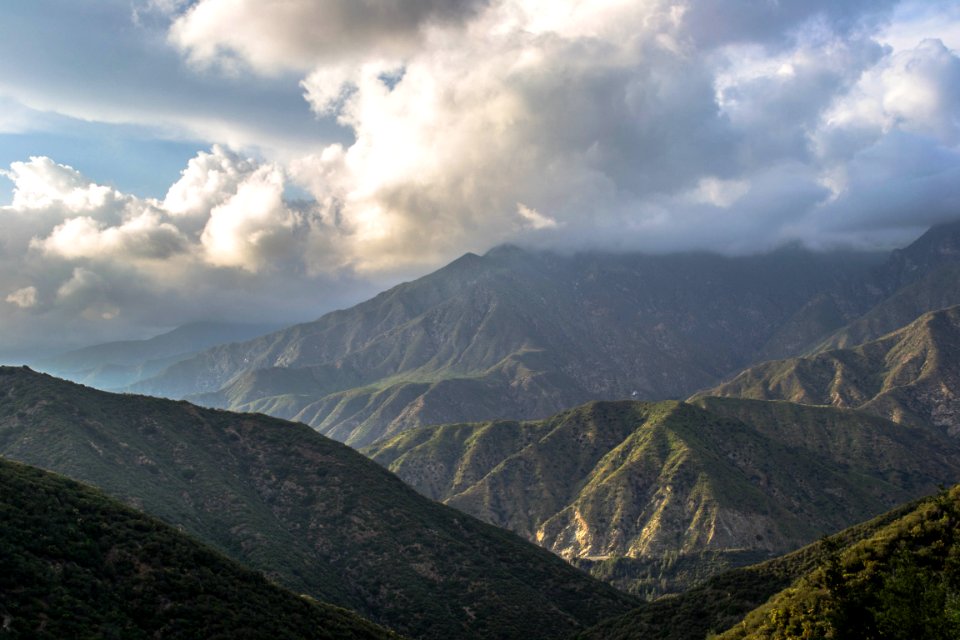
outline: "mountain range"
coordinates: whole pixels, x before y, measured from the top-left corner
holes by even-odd
[[[556,638],[628,610],[636,600],[578,571],[553,554],[511,534],[421,496],[379,465],[308,427],[263,416],[204,409],[183,402],[102,392],[21,368],[4,367],[0,369],[0,455],[90,483],[111,496],[159,518],[298,593],[353,610],[396,631],[418,638]]]
[[[360,447],[413,426],[478,419],[543,417],[594,398],[681,398],[752,362],[766,341],[812,294],[864,271],[869,260],[788,250],[764,256],[732,258],[706,254],[661,256],[589,254],[566,256],[502,247],[482,256],[469,254],[435,273],[390,290],[359,306],[246,343],[211,349],[131,388],[135,391],[190,399],[202,404],[245,411],[257,411],[302,421],[341,441]]]
[[[920,535],[913,551],[907,531],[935,531],[952,517],[947,498],[908,507],[792,555],[772,558],[959,480],[960,230],[960,223],[935,227],[911,245],[889,254],[818,253],[792,247],[757,256],[554,253],[499,246],[481,257],[470,253],[431,275],[395,287],[356,307],[245,341],[251,328],[193,325],[149,341],[101,345],[46,361],[48,369],[102,386],[126,386],[126,395],[101,392],[23,368],[0,367],[0,455],[87,482],[289,589],[417,638],[689,637],[728,631],[724,637],[787,637],[807,627],[829,635],[858,615],[871,630],[890,623],[876,612],[900,610],[888,602],[908,574],[949,601],[957,591],[949,576],[953,556]]]
[[[246,342],[210,348],[130,387],[130,391],[187,399],[207,406],[265,413],[307,423],[329,436],[359,448],[417,426],[480,420],[541,418],[595,399],[680,399],[711,386],[760,361],[804,354],[832,341],[860,339],[904,325],[936,304],[960,304],[960,291],[951,277],[960,267],[960,223],[935,227],[910,246],[888,255],[849,252],[817,253],[792,246],[758,256],[730,257],[708,254],[653,255],[593,253],[564,254],[500,247],[482,256],[468,254],[431,275],[398,286],[352,308]]]

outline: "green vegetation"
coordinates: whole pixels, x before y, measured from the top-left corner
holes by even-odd
[[[366,449],[366,453],[426,495],[511,530],[554,551],[599,578],[630,592],[647,598],[684,589],[726,569],[784,553],[960,478],[960,450],[954,440],[932,430],[904,427],[862,412],[784,403],[723,398],[701,398],[692,403],[594,402],[540,421],[457,424],[413,429]]]
[[[424,638],[558,637],[628,610],[636,601],[573,568],[554,555],[508,533],[420,496],[393,475],[349,448],[325,438],[306,426],[265,417],[198,408],[183,402],[103,393],[19,368],[0,368],[0,454],[96,485],[105,492],[166,521],[297,592],[352,609],[401,633]]]
[[[34,468],[0,459],[0,638],[47,639],[78,638],[287,639],[361,639],[394,638],[398,636],[345,610],[298,596],[269,583],[263,576],[242,567],[166,525],[125,506],[91,488]]]
[[[930,593],[932,606],[926,610],[941,622],[952,615],[950,593],[958,578],[956,561],[960,491],[958,487],[941,496],[903,505],[885,514],[783,556],[752,566],[735,569],[714,577],[684,593],[646,603],[625,615],[605,622],[576,636],[577,640],[700,640],[730,630],[719,638],[863,638],[937,638],[917,632],[914,624],[923,619],[912,600]],[[865,614],[887,619],[906,613],[899,623],[906,635],[870,636],[858,634],[872,630],[867,626],[858,631],[845,626],[843,634],[830,627],[832,620],[846,625]],[[917,591],[898,603],[890,598],[908,584],[922,584],[932,591]],[[805,627],[812,631],[803,636]]]
[[[960,636],[960,486],[927,501],[865,539],[848,545],[832,539],[821,545],[822,558],[818,566],[801,577],[720,637],[727,640],[807,638],[842,638],[846,640],[904,640],[922,638],[926,640],[952,640]]]

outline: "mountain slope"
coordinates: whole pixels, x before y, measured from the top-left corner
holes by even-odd
[[[767,362],[748,369],[731,380],[707,392],[711,395],[763,399],[780,399],[809,404],[856,408],[909,425],[933,425],[956,437],[960,433],[960,306],[925,314],[907,326],[876,340],[852,348],[824,351],[807,357]]]
[[[596,402],[542,421],[459,424],[413,429],[365,451],[424,494],[516,532],[572,561],[586,562],[596,575],[623,574],[613,582],[636,591],[650,590],[650,581],[635,581],[627,566],[609,566],[624,559],[651,561],[670,553],[719,566],[732,562],[786,551],[934,489],[940,483],[960,480],[960,449],[948,438],[921,428],[906,428],[863,413],[780,403],[704,398],[696,406],[684,403]]]
[[[299,597],[267,582],[262,576],[240,566],[160,522],[131,509],[86,486],[34,468],[0,459],[0,611],[3,624],[0,636],[7,638],[51,639],[93,637],[152,638],[265,638],[368,639],[398,637],[347,611]]]
[[[396,630],[418,637],[556,637],[626,609],[633,600],[569,567],[561,559],[520,539],[420,496],[373,462],[305,426],[260,416],[201,409],[183,402],[103,393],[23,369],[1,368],[0,373],[0,454],[83,480],[178,527],[296,591],[351,608]]]
[[[826,556],[820,563],[720,637],[727,640],[794,637],[800,630],[813,637],[840,637],[851,640],[874,638],[899,639],[952,640],[960,636],[960,489],[955,488],[949,492],[925,502],[867,538],[843,548],[828,548]]]
[[[858,278],[841,280],[837,286],[818,293],[781,327],[762,349],[758,361],[855,345],[876,339],[911,322],[923,313],[960,304],[960,222],[935,225],[907,247],[893,251],[886,260]]]
[[[842,635],[801,635],[801,630],[774,628],[768,622],[789,620],[799,627],[821,624],[810,605],[831,595],[825,587],[826,570],[840,566],[841,572],[832,571],[831,586],[847,586],[847,595],[869,595],[871,582],[882,589],[890,575],[887,569],[892,565],[919,567],[910,557],[927,556],[925,577],[952,580],[955,594],[958,588],[957,545],[960,487],[954,487],[949,493],[907,504],[789,554],[753,566],[736,569],[717,576],[683,594],[645,603],[624,616],[612,619],[576,636],[580,640],[645,640],[652,637],[667,640],[698,640],[729,629],[721,638],[860,637],[858,633],[876,631],[863,624],[859,629],[845,629]],[[934,637],[901,623],[900,634],[879,637],[916,638]],[[923,596],[928,590],[921,588],[900,596],[899,606],[913,607],[917,595]],[[845,605],[852,611],[860,599],[847,597]],[[919,615],[911,615],[900,623],[920,619]]]
[[[95,345],[46,358],[32,364],[36,369],[63,378],[104,389],[121,388],[158,374],[171,365],[205,349],[218,345],[247,340],[277,330],[277,325],[200,322],[186,325],[149,339],[114,342]]]
[[[877,339],[908,324],[925,313],[960,304],[960,265],[946,265],[927,273],[917,280],[900,288],[864,314],[832,334],[810,351],[814,353],[832,350],[839,348],[848,348]]]
[[[862,274],[875,258],[844,254],[817,254],[790,248],[766,255],[732,258],[708,254],[652,255],[591,253],[566,256],[502,246],[481,257],[470,253],[431,275],[396,287],[356,307],[246,343],[211,349],[135,387],[136,391],[172,397],[190,397],[212,406],[263,412],[303,421],[342,441],[358,447],[417,425],[482,419],[542,417],[593,398],[681,398],[754,361],[764,341],[816,293]]]

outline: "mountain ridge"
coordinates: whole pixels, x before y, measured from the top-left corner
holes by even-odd
[[[783,556],[748,567],[737,568],[711,578],[683,594],[648,602],[622,617],[613,618],[575,636],[576,640],[643,640],[650,637],[665,640],[696,640],[704,638],[765,638],[818,637],[866,638],[874,630],[869,624],[892,613],[900,613],[898,628],[878,637],[915,638],[932,636],[917,627],[934,617],[946,618],[942,601],[939,613],[927,606],[925,588],[952,577],[956,591],[956,570],[945,550],[956,555],[960,485],[945,492],[901,505],[875,518],[849,528]],[[917,569],[929,579],[926,585],[914,582],[910,591],[898,593],[900,602],[880,602],[875,596],[886,589],[898,570],[906,569],[908,583]],[[857,615],[855,626],[838,629],[831,622],[844,622],[835,605]]]
[[[732,379],[706,392],[711,395],[759,399],[780,399],[807,404],[854,408],[885,417],[899,423],[914,425],[932,425],[955,437],[960,436],[960,400],[956,391],[960,386],[960,367],[956,363],[956,354],[960,353],[960,305],[926,313],[909,324],[876,340],[852,347],[820,351],[808,356],[764,363],[747,369]]]
[[[200,408],[181,401],[105,393],[20,368],[0,367],[0,454],[94,484],[106,492],[194,535],[232,558],[261,571],[289,588],[361,613],[382,624],[413,637],[557,637],[627,609],[635,601],[571,567],[557,557],[511,534],[421,497],[393,475],[346,446],[325,438],[307,426],[262,416]]]
[[[363,450],[424,494],[526,537],[600,576],[620,575],[612,583],[637,592],[649,592],[651,581],[632,581],[630,566],[644,573],[663,553],[713,564],[712,573],[729,562],[781,553],[960,478],[960,450],[951,439],[925,428],[906,428],[870,414],[832,408],[724,398],[698,398],[693,404],[678,402],[595,401],[541,421],[500,421],[419,427]]]
[[[566,255],[507,248],[463,257],[425,277],[400,285],[356,306],[238,346],[213,348],[192,359],[173,365],[162,375],[133,386],[132,391],[192,399],[211,406],[269,413],[304,422],[357,448],[421,424],[483,419],[543,417],[590,399],[685,397],[749,363],[762,344],[814,294],[865,271],[875,258],[850,258],[850,254],[816,254],[795,249],[737,259],[704,253],[661,255],[583,253]],[[300,382],[285,387],[283,381],[296,377]]]

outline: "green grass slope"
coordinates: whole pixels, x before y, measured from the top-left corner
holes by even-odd
[[[705,392],[710,395],[760,399],[777,399],[808,404],[860,409],[907,425],[933,425],[952,435],[960,435],[960,306],[924,314],[908,325],[877,340],[851,348],[826,351],[805,357],[768,362],[748,369],[729,381]]]
[[[352,609],[402,633],[425,638],[556,637],[628,609],[635,601],[569,566],[559,558],[508,533],[420,496],[393,475],[349,448],[324,437],[306,426],[257,415],[234,414],[161,399],[103,393],[20,368],[0,368],[0,454],[96,485],[104,491],[178,527],[296,591]]]
[[[366,453],[428,496],[516,532],[623,588],[645,595],[674,590],[735,563],[740,564],[792,549],[960,478],[960,452],[952,439],[922,428],[907,428],[868,414],[831,408],[707,397],[694,403],[594,402],[542,421],[459,424],[415,429],[366,449]]]
[[[269,583],[263,576],[241,566],[162,523],[128,507],[85,485],[24,465],[0,459],[0,638],[47,639],[73,638],[290,639],[374,639],[399,637],[348,611],[301,597]]]

